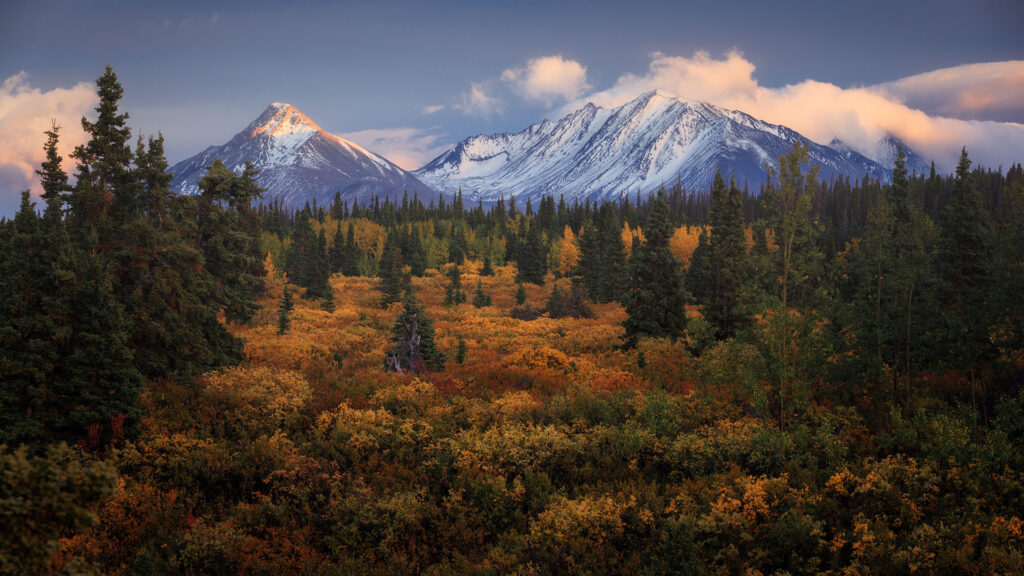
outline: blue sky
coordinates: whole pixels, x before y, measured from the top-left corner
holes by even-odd
[[[83,106],[82,82],[91,83],[110,63],[127,89],[123,104],[136,131],[164,133],[171,163],[232,137],[273,101],[289,102],[328,130],[400,158],[406,167],[471,134],[516,130],[592,97],[615,105],[634,88],[669,85],[695,92],[702,99],[722,98],[722,93],[705,94],[688,83],[664,79],[664,74],[732,61],[741,65],[730,70],[753,79],[757,90],[805,86],[808,80],[844,90],[878,86],[923,73],[970,64],[1001,63],[995,82],[975,68],[953,78],[985,76],[1000,95],[995,104],[967,107],[930,97],[937,78],[924,78],[894,96],[929,114],[966,119],[1024,123],[1024,106],[1007,105],[1024,74],[1023,3],[1014,0],[842,2],[641,2],[524,1],[190,2],[59,2],[2,0],[0,14],[0,141],[26,141],[29,124],[19,123],[28,100],[36,115],[50,105],[73,141],[76,121],[63,119]],[[13,154],[0,144],[0,210],[15,184]],[[572,83],[544,84],[544,70],[559,77],[582,72]],[[772,121],[789,120],[776,102],[750,111],[781,114]],[[948,73],[943,89],[957,94],[965,89],[960,79],[950,84]]]

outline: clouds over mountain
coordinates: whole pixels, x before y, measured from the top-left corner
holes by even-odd
[[[36,171],[44,158],[43,145],[46,138],[45,133],[55,121],[61,128],[60,154],[65,157],[64,168],[70,172],[72,165],[66,158],[76,146],[85,142],[85,136],[79,120],[98,103],[94,85],[85,81],[70,88],[57,88],[47,91],[31,86],[27,72],[21,72],[4,80],[0,86],[0,213],[10,213],[12,207],[17,205],[22,190],[32,188],[34,195],[40,193]]]
[[[991,167],[1021,161],[1020,151],[1024,149],[1024,125],[1013,122],[1024,115],[1024,104],[1019,97],[1024,90],[1024,61],[968,65],[921,74],[877,86],[843,87],[810,79],[780,87],[763,87],[754,76],[756,66],[736,50],[716,59],[704,51],[689,57],[672,56],[654,53],[644,74],[624,74],[609,88],[591,93],[565,105],[564,110],[575,109],[587,102],[608,106],[618,106],[647,91],[660,89],[747,113],[766,121],[787,126],[821,143],[837,138],[860,150],[866,150],[888,135],[895,136],[926,158],[935,159],[944,169],[951,169],[961,147],[966,146],[974,158]]]

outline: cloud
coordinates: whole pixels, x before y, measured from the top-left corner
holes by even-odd
[[[739,110],[765,121],[790,127],[817,142],[826,143],[837,137],[859,150],[869,150],[882,138],[894,134],[923,157],[934,160],[944,170],[952,169],[962,146],[966,146],[973,159],[989,166],[1005,166],[1023,160],[1021,152],[1024,148],[1024,125],[1008,122],[969,120],[930,115],[893,95],[892,85],[845,88],[809,79],[799,83],[776,88],[761,86],[754,76],[755,66],[735,49],[719,60],[704,52],[697,52],[690,58],[653,53],[647,72],[640,75],[624,74],[611,87],[567,104],[563,110],[576,109],[588,101],[604,106],[618,106],[650,90],[661,89],[687,98],[707,101],[725,108]],[[966,82],[946,84],[958,88],[957,94],[973,94],[978,101],[1010,102],[1022,92],[1011,80],[974,86]],[[923,82],[916,80],[903,85],[919,86]]]
[[[439,143],[441,136],[424,130],[413,128],[397,128],[393,129],[372,129],[346,133],[338,136],[352,141],[384,157],[405,170],[413,170],[421,167],[431,160],[450,148],[450,144]]]
[[[421,113],[428,115],[434,114],[446,108],[446,105],[428,105],[421,108]]]
[[[491,94],[492,86],[493,81],[485,81],[481,82],[470,82],[470,91],[462,93],[459,101],[453,106],[457,109],[469,115],[476,116],[488,117],[494,114],[501,114],[503,111],[503,104],[501,100]]]
[[[901,100],[909,106],[926,112],[959,119],[1024,122],[1024,60],[970,64],[941,69],[878,85],[887,93]]]
[[[57,88],[45,92],[30,85],[27,73],[23,71],[4,80],[0,87],[0,202],[6,213],[12,197],[17,198],[26,187],[31,187],[35,195],[41,194],[38,178],[34,173],[44,159],[43,147],[46,137],[44,133],[54,120],[61,126],[59,152],[64,157],[63,168],[70,173],[74,165],[67,158],[76,146],[85,142],[86,136],[81,128],[81,118],[92,110],[98,101],[94,85],[86,81],[69,88]]]
[[[573,60],[566,60],[560,55],[553,55],[530,60],[525,67],[505,69],[500,78],[513,87],[515,91],[528,100],[542,102],[549,107],[555,100],[571,100],[577,98],[591,87],[587,83],[586,67]]]

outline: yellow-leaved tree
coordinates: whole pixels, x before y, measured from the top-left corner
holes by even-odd
[[[563,276],[571,276],[579,260],[579,250],[574,233],[570,227],[566,224],[564,231],[560,249],[559,270]]]

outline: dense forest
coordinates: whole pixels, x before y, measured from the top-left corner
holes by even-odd
[[[954,174],[908,174],[900,153],[890,181],[821,181],[798,144],[756,189],[718,177],[709,191],[686,191],[678,184],[613,202],[516,201],[465,207],[461,194],[425,205],[413,190],[403,198],[291,208],[265,202],[251,166],[238,175],[216,160],[192,197],[173,193],[161,137],[132,139],[119,81],[109,68],[98,80],[96,119],[81,122],[89,140],[73,152],[74,185],[58,154],[59,126],[47,133],[39,208],[25,191],[19,212],[0,227],[0,574],[1021,574],[1024,562],[1024,168],[992,170],[974,166],[965,149]]]

